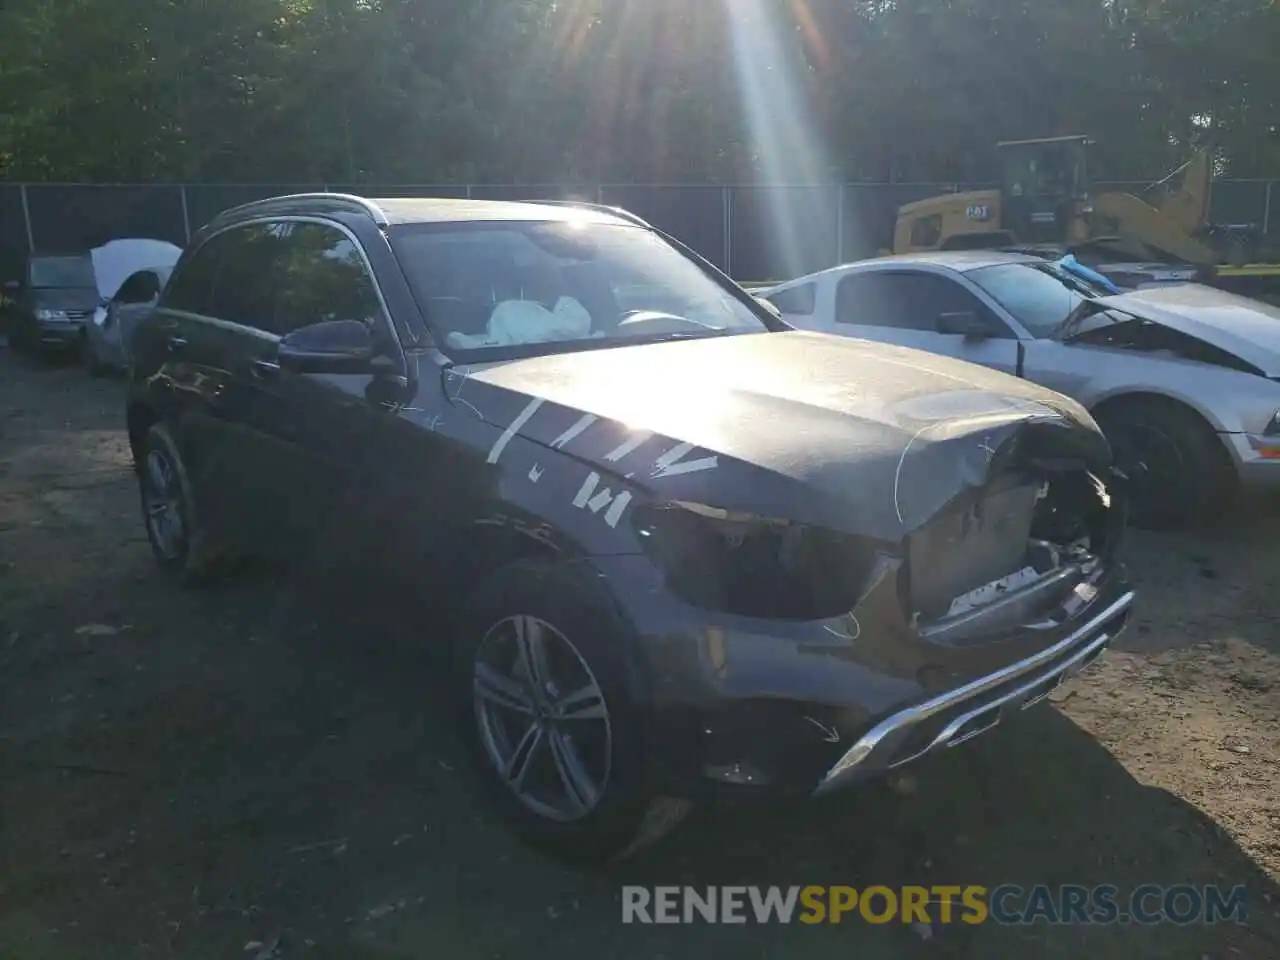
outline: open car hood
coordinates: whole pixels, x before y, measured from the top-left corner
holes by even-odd
[[[168,268],[174,266],[181,254],[181,249],[173,244],[158,240],[129,238],[113,240],[91,251],[95,276],[101,298],[107,300],[112,298],[126,279],[134,272],[148,268]]]
[[[805,522],[897,541],[963,493],[984,485],[998,451],[1030,430],[1060,457],[1075,457],[1106,468],[1110,452],[1091,418],[1075,401],[1026,381],[960,361],[895,346],[821,334],[790,332],[732,336],[565,353],[476,367],[446,378],[446,394],[511,437],[518,436],[583,462],[602,474],[648,489],[654,496]],[[490,462],[506,447],[500,438]]]
[[[1269,377],[1280,376],[1280,308],[1255,300],[1197,284],[1179,284],[1167,286],[1154,286],[1100,299],[1096,302],[1103,308],[1115,308],[1198,339],[1227,352],[1256,367]]]

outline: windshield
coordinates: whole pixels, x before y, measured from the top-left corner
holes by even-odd
[[[50,257],[31,260],[29,271],[29,285],[34,288],[55,288],[59,289],[80,288],[96,289],[96,282],[91,257]]]
[[[1034,336],[1042,338],[1051,336],[1083,300],[1108,295],[1108,291],[1049,263],[1011,263],[979,268],[968,272],[966,276],[992,297]]]
[[[698,264],[653,233],[638,227],[597,223],[488,221],[484,222],[412,225],[393,229],[390,239],[412,288],[447,353],[484,351],[484,358],[535,354],[592,345],[603,346],[657,340],[767,331],[765,320]]]

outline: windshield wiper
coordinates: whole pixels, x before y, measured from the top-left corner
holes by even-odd
[[[727,328],[706,327],[703,331],[682,331],[663,334],[655,334],[650,336],[630,338],[618,338],[614,341],[619,343],[634,342],[648,343],[703,339],[722,336],[730,335],[731,331]]]

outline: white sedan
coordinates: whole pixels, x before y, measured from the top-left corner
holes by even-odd
[[[797,328],[893,343],[966,360],[1023,377],[1075,398],[1089,408],[1111,441],[1118,465],[1131,478],[1133,520],[1148,527],[1174,527],[1208,516],[1227,503],[1235,486],[1280,488],[1280,308],[1196,284],[1163,285],[1114,295],[1044,259],[1015,253],[960,251],[883,258],[845,265],[792,280],[758,293]]]

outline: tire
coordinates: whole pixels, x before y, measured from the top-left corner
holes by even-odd
[[[1132,525],[1153,530],[1183,529],[1217,518],[1227,508],[1237,481],[1228,453],[1210,425],[1194,411],[1175,402],[1151,398],[1135,398],[1114,403],[1097,412],[1096,418],[1112,447],[1117,466],[1129,477],[1129,514]]]
[[[644,734],[644,712],[630,694],[628,652],[633,649],[631,631],[589,580],[560,563],[521,560],[496,572],[474,592],[465,606],[452,659],[459,716],[478,776],[497,809],[526,843],[563,859],[596,863],[624,859],[668,833],[690,809],[687,800],[658,797],[649,789]],[[576,697],[578,719],[556,717],[557,709],[538,702],[518,651],[542,649],[540,670],[553,699],[570,691],[597,690],[601,695]],[[512,757],[511,769],[523,770],[518,788],[499,766],[504,755]],[[502,706],[480,693],[481,689],[502,692]],[[570,792],[566,786],[570,781],[595,785]],[[562,774],[566,768],[586,773],[585,779]]]
[[[200,510],[192,494],[186,468],[167,428],[160,423],[149,429],[136,453],[135,472],[139,485],[140,503],[144,524],[153,554],[160,568],[179,583],[192,586],[206,583],[225,573],[228,567],[228,557],[218,540],[204,524]],[[170,526],[176,518],[177,526]],[[163,520],[160,509],[163,505]],[[165,536],[162,529],[171,535]]]

